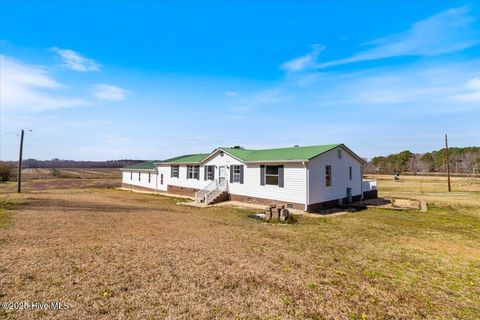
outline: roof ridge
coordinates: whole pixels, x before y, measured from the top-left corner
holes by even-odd
[[[335,143],[331,144],[313,145],[304,146],[300,146],[282,147],[275,148],[259,149],[245,149],[243,148],[241,149],[229,147],[220,147],[217,149],[226,149],[235,150],[254,151],[262,151],[277,150],[281,149],[300,148],[318,147],[335,146],[341,145],[344,143]]]

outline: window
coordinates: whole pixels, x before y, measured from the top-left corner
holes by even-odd
[[[138,181],[141,181],[141,173],[138,173]]]
[[[151,181],[151,173],[148,173],[148,183],[152,182]]]
[[[349,180],[352,180],[352,168],[350,165],[349,170]]]
[[[187,166],[187,179],[199,179],[199,166]]]
[[[179,178],[179,167],[178,165],[176,166],[171,166],[171,177]]]
[[[163,182],[164,176],[165,175],[161,174],[160,178],[160,182],[163,186]]]
[[[214,166],[212,165],[207,165],[209,166],[205,166],[205,176],[206,180],[214,180]]]
[[[338,159],[342,159],[342,150],[341,149],[337,149],[337,157]]]
[[[279,167],[277,166],[266,166],[265,175],[265,183],[268,185],[278,185],[279,179]]]
[[[332,172],[330,164],[325,167],[325,185],[328,187],[332,185]]]
[[[130,172],[130,180],[133,180],[133,172]]]
[[[240,165],[232,165],[231,168],[232,171],[233,169],[233,182],[237,182],[237,183],[241,182],[241,170]]]

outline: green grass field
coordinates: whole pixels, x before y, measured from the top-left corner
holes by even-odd
[[[370,209],[341,215],[323,216],[297,216],[298,223],[292,225],[266,224],[248,217],[251,211],[225,207],[215,207],[206,209],[177,206],[173,198],[115,190],[110,187],[119,181],[106,183],[103,179],[75,184],[66,179],[25,182],[25,193],[17,196],[12,185],[0,185],[0,198],[9,202],[0,231],[0,269],[0,301],[66,301],[71,308],[62,311],[2,310],[0,316],[14,319],[63,318],[88,319],[146,319],[169,318],[212,319],[480,319],[480,180],[454,180],[454,192],[446,193],[442,178],[405,178],[402,184],[387,177],[377,177],[381,196],[428,200],[429,212]]]

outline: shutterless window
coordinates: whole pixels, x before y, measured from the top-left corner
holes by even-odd
[[[352,180],[352,168],[350,165],[349,170],[349,180]]]
[[[165,175],[161,174],[160,178],[160,182],[163,186],[163,182],[164,176]]]
[[[148,181],[150,184],[151,180],[151,173],[148,173]]]
[[[268,185],[278,185],[279,179],[279,173],[278,166],[266,166],[265,173],[265,183]]]
[[[210,166],[205,166],[206,174],[207,181],[208,180],[213,180],[214,178],[214,166],[212,165],[208,165]]]
[[[130,180],[133,180],[133,172],[130,172]]]
[[[241,170],[239,165],[234,165],[232,166],[233,174],[233,182],[240,182],[241,180]]]
[[[327,187],[331,186],[332,184],[332,170],[330,165],[327,165],[325,168],[325,183]]]
[[[337,157],[338,159],[342,159],[342,150],[341,149],[337,149]]]
[[[171,176],[174,177],[178,178],[179,176],[179,166],[171,166]]]
[[[141,173],[138,173],[138,181],[141,181]]]

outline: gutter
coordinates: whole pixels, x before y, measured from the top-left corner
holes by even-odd
[[[154,169],[134,169],[124,168],[120,168],[120,171],[137,172],[153,172],[156,170]]]
[[[365,200],[364,199],[363,184],[363,166],[361,166],[360,184],[362,185],[360,185],[361,189],[360,187],[361,191],[361,201]]]

